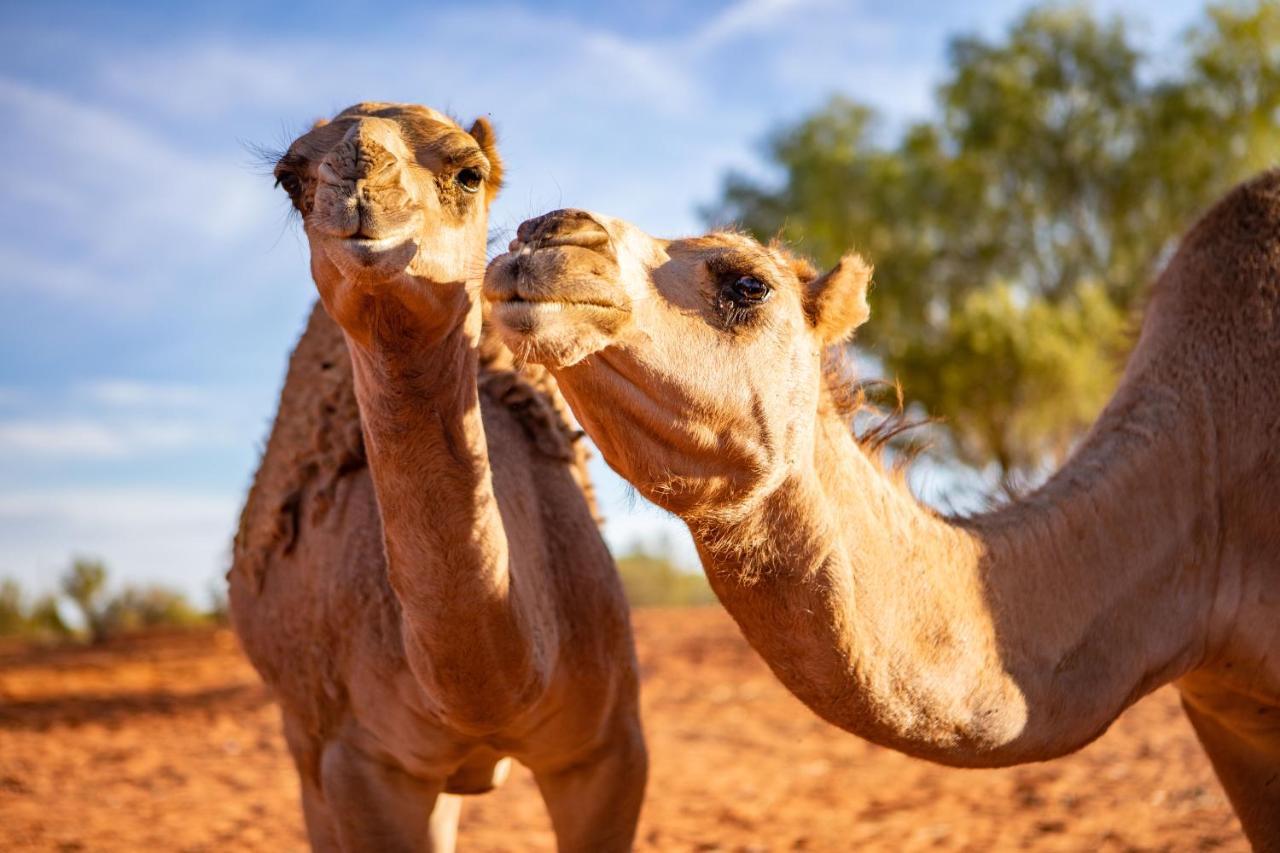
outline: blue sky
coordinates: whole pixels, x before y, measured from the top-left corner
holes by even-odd
[[[842,91],[881,109],[890,129],[929,113],[932,90],[944,71],[946,38],[957,33],[998,34],[1026,5],[1012,0],[967,3],[876,0],[730,0],[656,3],[385,3],[376,11],[346,3],[41,3],[7,8],[0,38],[0,155],[8,170],[0,188],[0,570],[35,590],[49,589],[74,553],[101,556],[119,579],[167,582],[199,595],[225,570],[234,521],[271,417],[287,355],[313,299],[303,242],[282,198],[245,144],[281,145],[316,118],[359,100],[420,101],[468,120],[483,113],[495,120],[508,170],[507,188],[494,207],[490,226],[501,237],[528,216],[565,205],[606,211],[661,235],[699,231],[698,205],[712,201],[726,169],[758,171],[761,136]],[[614,546],[668,535],[685,561],[693,559],[678,524],[636,498],[597,464]],[[1201,11],[1198,0],[1095,2],[1096,11],[1125,13],[1149,45],[1167,46]]]

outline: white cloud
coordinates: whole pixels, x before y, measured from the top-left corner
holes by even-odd
[[[266,229],[273,215],[257,176],[232,161],[195,155],[166,140],[154,130],[104,106],[24,82],[0,77],[0,106],[9,120],[9,146],[25,165],[9,174],[4,192],[24,208],[26,220],[43,228],[36,246],[9,236],[0,239],[0,286],[66,298],[91,299],[95,305],[117,309],[147,305],[156,293],[181,286],[181,271],[204,259],[219,258]]]
[[[118,458],[141,456],[157,452],[167,452],[205,445],[224,443],[227,438],[201,422],[193,420],[135,420],[113,421],[73,418],[45,420],[31,419],[0,421],[0,446],[4,446],[4,456],[41,457]]]
[[[88,264],[58,259],[47,254],[34,252],[28,247],[0,242],[0,292],[30,291],[68,301],[84,299],[99,299],[100,295],[111,291],[106,278]]]
[[[0,575],[15,576],[33,591],[50,591],[74,555],[102,557],[116,579],[162,582],[182,588],[195,598],[202,599],[208,584],[224,571],[241,498],[238,494],[205,493],[163,488],[83,488],[22,490],[0,493]]]
[[[582,44],[591,67],[610,70],[612,78],[607,85],[610,95],[621,100],[649,100],[651,109],[686,111],[700,103],[704,97],[703,88],[697,79],[672,51],[661,46],[623,38],[612,33],[597,32],[584,34]]]
[[[78,395],[92,401],[115,407],[190,407],[211,402],[211,395],[208,390],[190,384],[150,382],[119,378],[96,380],[81,384],[77,389]]]
[[[124,377],[109,377],[74,382],[64,388],[37,392],[0,389],[0,404],[10,400],[8,417],[0,418],[0,463],[20,463],[32,459],[129,459],[201,448],[224,448],[247,444],[257,433],[260,420],[254,406],[252,412],[244,407],[245,393],[234,389],[181,382],[146,381]]]
[[[271,52],[246,50],[225,41],[207,41],[175,47],[166,45],[155,51],[131,57],[114,59],[103,67],[100,82],[121,97],[184,119],[194,119],[218,117],[250,107],[283,108],[296,101],[298,93],[306,89],[304,57],[278,43]]]
[[[740,0],[721,11],[691,37],[689,43],[696,50],[709,50],[742,37],[769,31],[789,16],[795,16],[807,7],[821,5],[813,0]]]
[[[44,518],[71,525],[103,528],[136,526],[143,523],[161,526],[203,524],[213,521],[224,522],[228,514],[237,511],[238,500],[226,495],[186,492],[152,487],[134,488],[125,487],[111,488],[82,487],[70,489],[35,489],[0,494],[0,519],[11,521],[29,521]]]

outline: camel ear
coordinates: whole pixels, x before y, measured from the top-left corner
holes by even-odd
[[[856,253],[848,253],[831,270],[806,284],[806,311],[810,322],[825,345],[846,340],[870,316],[866,296],[872,273],[872,266]]]
[[[484,116],[476,119],[468,132],[478,144],[490,163],[490,171],[486,184],[486,202],[492,202],[502,185],[503,165],[497,150],[496,139],[496,134],[490,122]]]

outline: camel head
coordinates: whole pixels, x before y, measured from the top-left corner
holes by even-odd
[[[465,282],[479,277],[486,238],[488,206],[500,186],[502,170],[490,124],[481,117],[467,132],[443,114],[419,105],[361,103],[341,111],[331,120],[321,121],[293,142],[274,167],[275,178],[301,216],[311,250],[312,272],[327,310],[349,333],[357,332],[373,301],[392,299],[419,313],[440,310],[444,290],[465,291]]]
[[[508,253],[495,259],[486,272],[484,294],[506,343],[520,356],[550,367],[579,420],[612,466],[652,501],[684,516],[746,506],[777,483],[799,461],[812,462],[813,426],[822,396],[824,350],[848,337],[869,316],[865,296],[871,269],[858,255],[849,255],[824,275],[777,246],[765,246],[744,235],[722,232],[689,239],[659,240],[618,219],[576,210],[559,210],[522,223]]]

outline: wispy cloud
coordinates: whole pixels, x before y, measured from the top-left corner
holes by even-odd
[[[111,292],[110,279],[99,273],[90,262],[54,258],[48,251],[35,250],[30,247],[0,242],[0,294],[7,292],[29,297],[33,294],[69,302],[86,299],[96,301]]]
[[[76,459],[125,460],[196,449],[234,446],[245,442],[246,414],[234,404],[235,394],[187,383],[147,381],[125,378],[106,378],[78,381],[65,390],[46,389],[40,392],[12,390],[11,397],[21,408],[11,405],[11,417],[0,416],[0,466],[37,460]],[[0,403],[5,399],[4,389],[0,389]]]
[[[226,569],[240,498],[235,493],[195,492],[179,488],[79,487],[63,489],[35,489],[0,492],[0,575],[15,576],[31,590],[52,590],[57,578],[75,555],[104,557],[115,579],[168,583],[198,595]]]
[[[0,494],[0,518],[9,521],[28,521],[39,518],[55,517],[77,525],[104,527],[134,527],[145,524],[176,525],[203,524],[214,522],[222,525],[238,510],[238,497],[232,496],[150,487],[78,487],[63,489],[34,489]]]
[[[282,49],[277,42],[275,50],[246,50],[225,40],[162,46],[155,50],[130,57],[116,57],[102,65],[100,81],[107,90],[127,102],[184,119],[214,119],[249,108],[280,109],[295,101],[299,94],[308,89],[306,55]]]
[[[697,50],[708,50],[733,41],[744,36],[761,34],[767,32],[789,17],[804,14],[804,9],[823,5],[821,0],[742,0],[727,7],[696,31],[689,39],[690,46]]]
[[[40,226],[36,233],[10,232],[0,242],[0,286],[66,298],[89,299],[101,307],[112,308],[145,305],[155,292],[177,286],[174,273],[190,266],[190,260],[225,251],[261,229],[271,216],[266,193],[254,176],[232,161],[188,154],[152,130],[108,108],[18,80],[0,77],[0,107],[8,116],[10,144],[26,166],[11,171],[4,192],[28,213],[22,229]]]
[[[4,455],[19,454],[25,456],[58,457],[119,458],[142,456],[226,441],[228,437],[198,421],[170,421],[136,420],[112,421],[80,419],[41,420],[29,419],[0,421],[0,445],[6,448]]]
[[[185,383],[148,382],[130,379],[100,379],[81,384],[77,389],[77,393],[89,400],[114,407],[188,407],[210,403],[211,395],[208,389]]]

